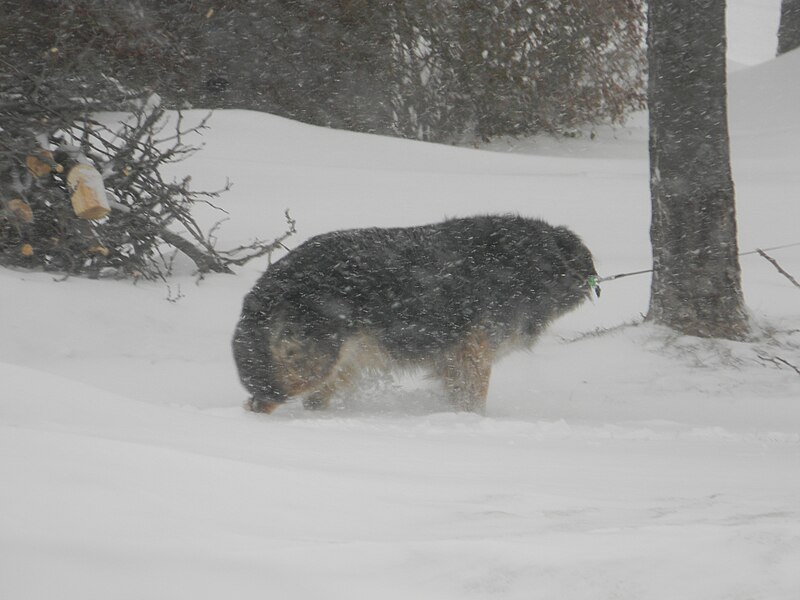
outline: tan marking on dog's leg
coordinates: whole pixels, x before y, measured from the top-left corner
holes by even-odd
[[[271,345],[270,350],[272,359],[276,366],[276,378],[281,388],[289,398],[317,393],[324,388],[329,381],[334,377],[341,358],[340,350],[329,351],[322,345],[311,343],[302,344],[296,340],[288,339]],[[325,402],[320,401],[320,408],[324,407]]]
[[[388,364],[386,353],[377,341],[367,336],[354,336],[346,341],[343,345],[336,364],[331,370],[329,375],[319,387],[310,391],[303,400],[304,409],[319,410],[328,408],[331,400],[335,395],[345,389],[354,387],[354,382],[367,371],[378,371],[385,370]]]
[[[306,410],[323,410],[329,408],[330,402],[334,395],[343,387],[350,382],[355,370],[342,356],[341,352],[339,359],[330,372],[327,378],[315,389],[310,390],[303,399],[303,405]]]
[[[269,402],[259,401],[255,402],[251,399],[247,404],[247,408],[251,411],[261,413],[270,414],[282,404],[280,403]]]
[[[331,382],[323,385],[319,388],[307,394],[302,400],[303,406],[306,410],[324,410],[329,408],[330,402],[336,391],[336,387],[335,382]]]
[[[485,414],[486,402],[494,352],[486,334],[481,331],[475,331],[466,337],[455,348],[448,352],[441,367],[441,373],[446,389],[449,400],[457,410],[474,412],[480,414]]]

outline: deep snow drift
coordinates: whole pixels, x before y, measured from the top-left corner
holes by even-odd
[[[742,256],[745,296],[753,315],[754,337],[748,344],[688,339],[638,322],[648,303],[647,275],[606,283],[602,299],[557,322],[531,353],[508,357],[493,372],[486,418],[451,413],[428,382],[409,378],[377,385],[340,401],[329,413],[308,413],[291,404],[269,416],[246,413],[228,346],[242,299],[266,263],[248,266],[235,276],[212,276],[197,285],[188,270],[166,285],[71,279],[56,284],[50,275],[0,269],[0,597],[5,598],[578,598],[764,598],[796,600],[800,590],[800,376],[790,365],[800,368],[800,292],[759,255]],[[229,176],[236,186],[221,202],[231,215],[221,230],[221,246],[281,233],[283,208],[290,208],[300,230],[292,244],[324,230],[367,225],[406,225],[483,212],[517,212],[568,225],[584,237],[604,275],[649,267],[646,131],[635,118],[627,129],[597,129],[597,140],[498,142],[488,152],[323,130],[252,112],[216,113],[202,152],[179,168],[192,172],[198,187],[215,188]],[[798,242],[800,52],[733,74],[730,88],[733,155],[742,250]],[[800,247],[772,253],[788,272],[800,275]]]

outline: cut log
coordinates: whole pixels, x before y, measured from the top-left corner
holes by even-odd
[[[37,155],[29,155],[26,159],[26,165],[29,171],[37,178],[45,176],[53,171],[61,172],[60,166],[54,160],[53,153],[48,150],[40,150]]]
[[[17,220],[24,223],[29,224],[33,223],[34,219],[33,212],[29,204],[20,199],[16,198],[7,202],[6,205],[7,212],[9,213]]]
[[[70,169],[67,176],[67,183],[71,193],[71,200],[74,212],[79,218],[89,220],[99,220],[109,214],[110,208],[106,195],[102,177],[95,167],[85,164],[77,164]]]

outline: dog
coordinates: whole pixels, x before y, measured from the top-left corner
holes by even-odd
[[[579,306],[587,297],[600,296],[592,254],[577,235],[565,227],[554,227],[540,220],[513,215],[491,215],[446,220],[440,223],[404,228],[373,228],[337,231],[313,237],[271,265],[246,296],[233,340],[233,352],[241,381],[251,396],[246,407],[253,411],[269,413],[288,400],[300,396],[306,409],[326,409],[332,397],[365,371],[393,369],[423,369],[441,379],[453,408],[484,414],[492,363],[510,351],[529,348],[551,320]]]

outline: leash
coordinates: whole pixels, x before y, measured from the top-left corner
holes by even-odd
[[[594,284],[607,281],[611,281],[625,277],[654,272],[653,269],[646,269],[637,271],[622,273],[604,277],[599,277],[594,280]],[[761,249],[757,249],[745,252],[739,253],[738,256],[743,256],[755,254],[762,254],[766,251],[770,251],[779,250],[792,247],[800,246],[800,242],[796,242],[788,244]]]

